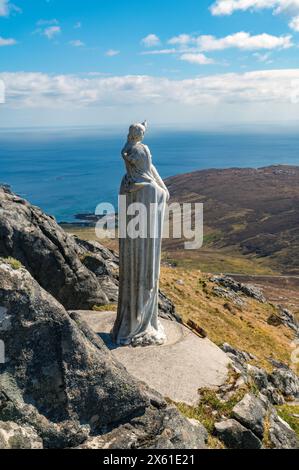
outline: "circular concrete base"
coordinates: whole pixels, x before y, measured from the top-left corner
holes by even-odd
[[[103,340],[117,360],[122,363],[133,376],[146,383],[164,396],[176,402],[183,402],[194,406],[199,400],[198,390],[202,388],[217,388],[227,380],[229,359],[224,352],[208,339],[202,339],[179,323],[162,320],[167,336],[167,341],[165,345],[134,348],[130,346],[120,347],[111,342],[110,333],[116,317],[115,312],[91,312],[81,311],[81,316],[89,325]]]

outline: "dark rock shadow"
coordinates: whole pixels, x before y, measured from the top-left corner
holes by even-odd
[[[119,348],[122,347],[113,342],[112,338],[110,333],[101,332],[97,334],[103,341],[108,348],[110,350],[114,350]]]

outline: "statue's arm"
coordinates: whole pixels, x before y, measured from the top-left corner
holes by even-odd
[[[155,180],[160,187],[166,192],[167,198],[167,202],[170,198],[170,195],[168,189],[165,184],[161,177],[160,176],[154,165],[151,166],[151,171],[153,175]]]
[[[160,176],[157,170],[153,164],[152,163],[152,157],[149,149],[146,145],[145,147],[146,151],[150,159],[151,165],[151,171],[154,178],[156,182],[166,193],[167,197],[167,202],[170,198],[170,195],[168,190],[164,182]]]

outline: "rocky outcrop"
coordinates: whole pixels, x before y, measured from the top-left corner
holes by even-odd
[[[281,405],[288,401],[298,399],[298,376],[285,365],[276,364],[277,368],[272,373],[268,373],[263,369],[252,365],[247,362],[254,360],[254,356],[244,351],[237,350],[228,344],[224,344],[222,348],[227,354],[231,360],[234,371],[234,379],[220,387],[218,393],[219,398],[225,402],[240,393],[245,396],[232,408],[229,418],[215,424],[215,433],[224,443],[228,448],[255,448],[266,447],[282,449],[288,449],[299,448],[299,443],[295,432],[279,415],[274,405]]]
[[[258,437],[250,430],[241,425],[239,422],[233,419],[228,419],[221,422],[215,424],[215,433],[218,438],[229,448],[234,449],[259,449],[262,447],[262,443]]]
[[[289,400],[299,399],[299,377],[290,369],[280,368],[274,370],[272,374],[269,375],[269,379],[270,383],[274,386],[276,390]]]
[[[42,439],[39,437],[34,429],[28,426],[21,426],[13,422],[0,422],[0,449],[43,449],[43,444]]]
[[[0,258],[0,338],[5,344],[5,364],[0,365],[0,422],[15,423],[18,427],[34,429],[31,445],[35,445],[36,435],[42,440],[44,448],[65,448],[81,446],[93,439],[98,439],[98,446],[102,443],[113,446],[118,441],[123,441],[124,448],[137,447],[158,447],[165,444],[170,448],[205,447],[205,434],[200,426],[196,427],[178,413],[175,409],[168,407],[163,398],[134,379],[127,372],[112,356],[100,338],[96,335],[81,321],[75,315],[71,317],[61,305],[35,281],[26,269],[17,267]],[[128,440],[128,433],[136,437]],[[4,445],[9,445],[5,439]]]
[[[91,437],[80,446],[81,449],[95,449],[99,448],[112,449],[144,448],[157,449],[201,449],[205,447],[205,443],[208,438],[208,433],[200,423],[196,422],[191,423],[180,415],[174,407],[170,407],[162,413],[153,412],[153,410],[148,409],[142,417],[135,418],[128,424],[123,425],[107,434],[95,437]]]
[[[299,443],[296,434],[285,421],[280,418],[275,409],[264,395],[260,394],[257,396],[251,393],[247,393],[244,397],[232,410],[231,417],[215,424],[215,434],[228,448],[239,449],[249,449],[267,447],[279,449],[299,449]]]
[[[257,358],[246,352],[234,348],[225,342],[221,348],[229,357],[232,360],[233,366],[236,372],[241,375],[244,384],[245,383],[253,382],[256,388],[265,396],[266,396],[273,405],[280,405],[287,401],[297,400],[299,397],[299,379],[295,372],[286,365],[273,361],[276,366],[271,374],[262,369],[247,363]]]
[[[218,275],[210,278],[210,281],[218,285],[214,290],[215,294],[226,298],[232,300],[237,304],[238,303],[242,306],[244,303],[244,296],[247,297],[252,298],[262,303],[267,302],[265,297],[260,289],[253,285],[240,283],[233,279],[227,276]]]
[[[0,188],[0,257],[12,257],[20,261],[43,288],[50,293],[67,308],[91,308],[95,305],[101,305],[109,302],[95,275],[80,261],[84,253],[77,244],[73,237],[68,235],[59,226],[52,217],[46,215],[38,208],[4,188]]]
[[[293,314],[287,309],[280,307],[279,308],[278,312],[274,313],[272,313],[269,317],[267,321],[269,325],[276,326],[284,325],[287,327],[293,330],[299,338],[299,324],[294,314]]]
[[[53,296],[68,310],[88,310],[94,307],[117,302],[118,296],[118,254],[103,247],[100,243],[84,241],[68,234],[60,227],[52,217],[46,215],[39,209],[13,193],[7,187],[0,187],[0,257],[11,257],[21,262],[41,286]],[[171,301],[161,293],[159,303],[160,315],[176,321],[179,318]]]
[[[262,439],[265,431],[264,426],[265,419],[267,411],[266,411],[264,402],[259,398],[251,394],[247,394],[234,408],[232,412],[232,416],[237,420],[244,426],[248,428],[253,432],[260,438]]]
[[[272,413],[270,417],[269,424],[269,438],[271,442],[273,447],[277,449],[299,449],[299,444],[296,435],[289,425],[283,420],[275,413]]]

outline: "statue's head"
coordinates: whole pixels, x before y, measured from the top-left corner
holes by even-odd
[[[142,122],[144,123],[137,123],[130,126],[129,130],[128,141],[133,142],[140,142],[143,140],[147,127],[147,121]]]

